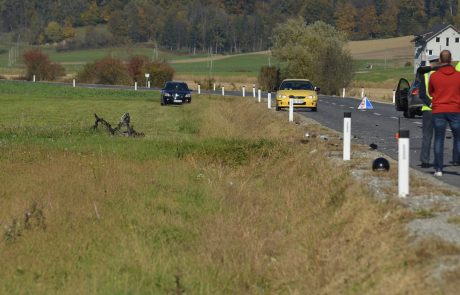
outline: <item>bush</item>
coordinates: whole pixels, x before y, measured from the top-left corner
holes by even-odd
[[[153,86],[157,87],[161,87],[166,83],[164,82],[169,81],[173,79],[175,72],[175,71],[169,64],[165,62],[154,61],[149,63],[146,67],[146,73],[150,73],[150,80]]]
[[[128,65],[128,72],[130,76],[133,81],[137,81],[139,84],[139,86],[146,86],[145,83],[145,73],[149,72],[148,71],[147,69],[149,66],[150,62],[147,57],[143,56],[134,56],[129,60]]]
[[[65,71],[63,67],[59,64],[53,63],[49,60],[48,55],[45,54],[38,49],[33,49],[28,51],[23,54],[23,60],[26,67],[26,79],[31,80],[35,74],[37,80],[56,80],[57,78],[65,75]]]
[[[258,78],[258,82],[261,87],[263,90],[272,91],[280,84],[280,72],[279,68],[275,67],[274,67],[265,66],[261,67],[260,72]]]
[[[137,81],[139,86],[145,86],[145,73],[149,73],[152,86],[162,87],[166,81],[172,80],[174,75],[174,69],[168,64],[164,62],[149,61],[147,57],[141,56],[133,56],[126,65],[120,60],[108,57],[98,61],[86,65],[77,75],[77,80],[84,83],[119,85],[132,85],[134,81]]]
[[[132,80],[129,75],[126,65],[123,64],[121,60],[116,59],[108,57],[97,61],[93,63],[86,64],[84,68],[77,74],[77,80],[84,83],[102,84],[117,85],[128,85],[132,84]]]

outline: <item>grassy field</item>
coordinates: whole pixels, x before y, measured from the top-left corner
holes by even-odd
[[[285,113],[272,114],[263,106],[242,98],[199,96],[188,105],[160,107],[158,93],[73,88],[60,86],[13,82],[0,82],[0,195],[0,294],[356,294],[433,294],[440,291],[424,277],[440,255],[460,253],[456,248],[434,241],[415,245],[405,236],[404,223],[412,216],[394,202],[377,203],[360,182],[354,180],[345,166],[337,166],[327,155],[339,149],[340,140],[336,138],[326,142],[316,138],[305,141],[303,135],[307,132],[317,134],[328,131],[314,124],[287,124]],[[95,113],[115,124],[123,112],[129,112],[135,128],[146,135],[141,138],[110,137],[104,131],[91,131]],[[453,271],[444,283],[441,290],[454,290],[459,274]]]
[[[348,48],[356,61],[356,81],[369,82],[386,82],[395,80],[401,77],[413,77],[413,70],[411,66],[405,66],[406,61],[412,62],[413,45],[410,41],[412,36],[380,40],[354,41],[349,43]],[[184,54],[176,54],[165,51],[159,51],[158,59],[170,61],[180,77],[194,77],[201,79],[211,75],[224,82],[241,81],[245,79],[254,82],[259,73],[260,67],[271,64],[276,65],[276,61],[273,57],[269,58],[269,52],[264,52],[231,56],[216,55],[211,72],[209,57],[205,54],[190,55]],[[82,50],[66,52],[57,52],[51,47],[44,47],[43,50],[49,54],[51,60],[63,64],[69,74],[73,74],[80,70],[84,64],[107,56],[111,56],[125,60],[134,55],[143,55],[154,58],[154,49],[140,45],[134,46]],[[8,52],[3,51],[0,55],[0,74],[17,74],[23,71],[21,62],[8,69]],[[370,64],[375,65],[372,70],[365,68]],[[21,46],[21,52],[29,47]],[[7,49],[8,45],[0,48]]]

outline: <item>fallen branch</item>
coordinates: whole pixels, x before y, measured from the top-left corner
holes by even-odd
[[[119,135],[131,137],[140,137],[144,136],[144,133],[138,132],[134,130],[133,126],[130,125],[130,117],[129,113],[125,113],[121,118],[119,123],[118,124],[115,128],[112,128],[111,124],[109,122],[95,114],[94,115],[96,119],[95,123],[92,129],[95,130],[98,128],[99,124],[103,125],[107,131],[110,135]],[[127,127],[125,131],[122,130],[123,127]]]

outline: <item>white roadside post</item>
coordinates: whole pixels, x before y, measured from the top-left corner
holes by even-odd
[[[225,89],[223,85],[222,88],[222,96],[225,96]]]
[[[138,84],[136,81],[134,85],[134,90],[137,91],[138,89]]]
[[[198,86],[198,94],[201,94],[201,88],[199,83]]]
[[[216,91],[216,83],[214,83],[213,86],[213,90]]]
[[[253,96],[255,99],[256,96],[255,83],[253,86]]]
[[[344,88],[343,87],[342,97],[345,98],[346,93],[346,89]]]
[[[150,74],[149,73],[145,73],[146,83],[146,87],[150,88],[150,84],[149,81],[150,83],[149,77],[150,79]]]
[[[271,109],[271,105],[272,95],[270,91],[268,92],[267,103],[267,108],[270,109]]]
[[[392,95],[393,100],[393,104],[395,104],[396,94],[396,90],[393,89],[393,97]]]
[[[294,120],[294,100],[293,98],[289,98],[289,122],[293,122]]]
[[[344,112],[344,117],[343,138],[343,160],[348,162],[351,158],[351,112]]]
[[[361,98],[364,98],[364,88],[362,88],[361,91]]]
[[[242,97],[245,97],[245,86],[243,86],[242,89]]]
[[[261,100],[261,90],[259,87],[258,92],[258,101],[260,104]]]
[[[76,81],[77,80],[73,79],[73,88],[77,87],[76,86]]]
[[[36,75],[33,75],[33,82],[36,82]]]
[[[398,149],[398,189],[400,198],[404,198],[408,196],[409,192],[409,163],[410,143],[409,130],[399,130]]]

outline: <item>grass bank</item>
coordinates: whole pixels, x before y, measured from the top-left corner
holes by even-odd
[[[0,89],[0,205],[0,294],[83,294],[143,294],[430,294],[455,287],[459,271],[450,274],[441,290],[425,277],[439,255],[459,253],[456,249],[437,242],[422,245],[410,244],[403,226],[410,215],[394,203],[376,203],[364,185],[355,181],[345,167],[338,166],[327,157],[339,142],[324,142],[317,137],[306,140],[302,137],[307,132],[318,134],[325,131],[318,125],[286,124],[285,113],[275,115],[253,101],[240,98],[199,96],[190,105],[161,107],[158,93],[68,88],[62,86],[0,82]],[[136,130],[146,133],[144,138],[109,137],[104,131],[90,131],[94,112],[115,123],[123,112],[129,112]]]

